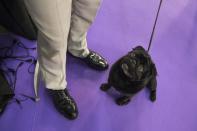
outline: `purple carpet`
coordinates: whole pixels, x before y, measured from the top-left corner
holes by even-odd
[[[159,18],[158,23],[150,53],[158,69],[158,85],[157,100],[154,104],[148,100],[149,93],[145,89],[134,97],[129,105],[120,107],[115,104],[113,98],[99,90],[99,85],[107,80],[109,70],[105,72],[98,72],[88,68],[84,63],[74,58],[68,57],[67,66],[67,72],[68,88],[78,104],[79,111],[79,115],[78,119],[74,121],[70,121],[66,119],[56,111],[42,84],[39,93],[41,100],[36,103],[30,100],[26,100],[19,105],[16,103],[9,104],[5,112],[0,118],[0,131],[197,131],[197,77],[197,0],[164,0]],[[159,0],[104,0],[94,23],[88,33],[88,38],[89,48],[98,52],[104,56],[112,65],[118,58],[125,54],[137,45],[141,45],[147,48],[151,31],[159,2]],[[33,74],[29,74],[27,70],[29,65],[25,63],[18,71],[18,79],[16,83],[16,96],[20,97],[21,93],[33,96]],[[7,35],[0,36],[0,43],[10,44],[13,38]],[[35,42],[31,42],[22,38],[18,38],[29,47],[35,47]],[[35,51],[30,52],[35,56]],[[21,53],[22,51],[16,51],[16,53]]]

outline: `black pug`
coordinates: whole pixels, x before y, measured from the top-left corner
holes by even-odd
[[[150,90],[150,99],[153,103],[156,99],[156,93],[157,79],[156,81],[157,71],[155,65],[151,59],[151,58],[147,51],[141,46],[137,46],[130,52],[126,55],[119,59],[112,67],[109,74],[108,83],[105,83],[101,85],[100,89],[104,91],[107,91],[110,87],[114,87],[117,91],[121,93],[123,96],[117,99],[116,102],[119,105],[125,105],[129,103],[133,95],[140,91],[145,87],[148,87]]]

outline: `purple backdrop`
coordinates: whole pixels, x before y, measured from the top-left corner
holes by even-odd
[[[80,113],[78,119],[74,121],[70,121],[66,119],[57,112],[45,91],[42,84],[40,91],[41,100],[35,103],[30,100],[22,102],[22,108],[15,103],[9,104],[6,111],[0,119],[0,130],[3,131],[90,131],[197,131],[197,99],[196,94],[197,90],[196,86],[197,70],[197,0],[164,0],[157,26],[156,33],[150,53],[155,62],[158,69],[158,95],[156,103],[151,103],[148,99],[148,92],[144,90],[134,97],[132,101],[129,105],[121,107],[116,105],[111,97],[105,93],[101,92],[99,89],[100,84],[106,81],[109,71],[103,72],[98,72],[90,69],[83,63],[76,59],[69,57],[67,63],[67,72],[68,88],[78,104],[79,112]],[[120,57],[137,45],[141,45],[147,47],[159,0],[104,0],[101,7],[94,24],[93,24],[88,33],[88,39],[89,47],[106,57],[110,64],[114,62]],[[33,95],[33,76],[27,73],[27,69],[28,65],[23,65],[19,70],[18,74],[17,87],[16,92],[18,96],[21,93]],[[0,39],[0,43],[11,43],[11,36],[3,35]],[[24,39],[20,38],[22,42],[30,47],[34,47],[35,42],[31,42]]]

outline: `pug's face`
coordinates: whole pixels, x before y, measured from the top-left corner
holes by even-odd
[[[123,58],[121,62],[121,68],[123,72],[129,79],[133,81],[140,80],[146,77],[146,76],[150,70],[151,60],[148,54],[143,47],[139,46],[135,48],[124,57]]]

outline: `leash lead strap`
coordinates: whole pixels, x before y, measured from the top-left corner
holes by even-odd
[[[160,0],[159,6],[157,12],[156,18],[154,22],[154,24],[151,35],[148,47],[148,53],[150,49],[150,47],[151,47],[154,35],[156,26],[157,24],[157,22],[160,11],[163,0]]]

